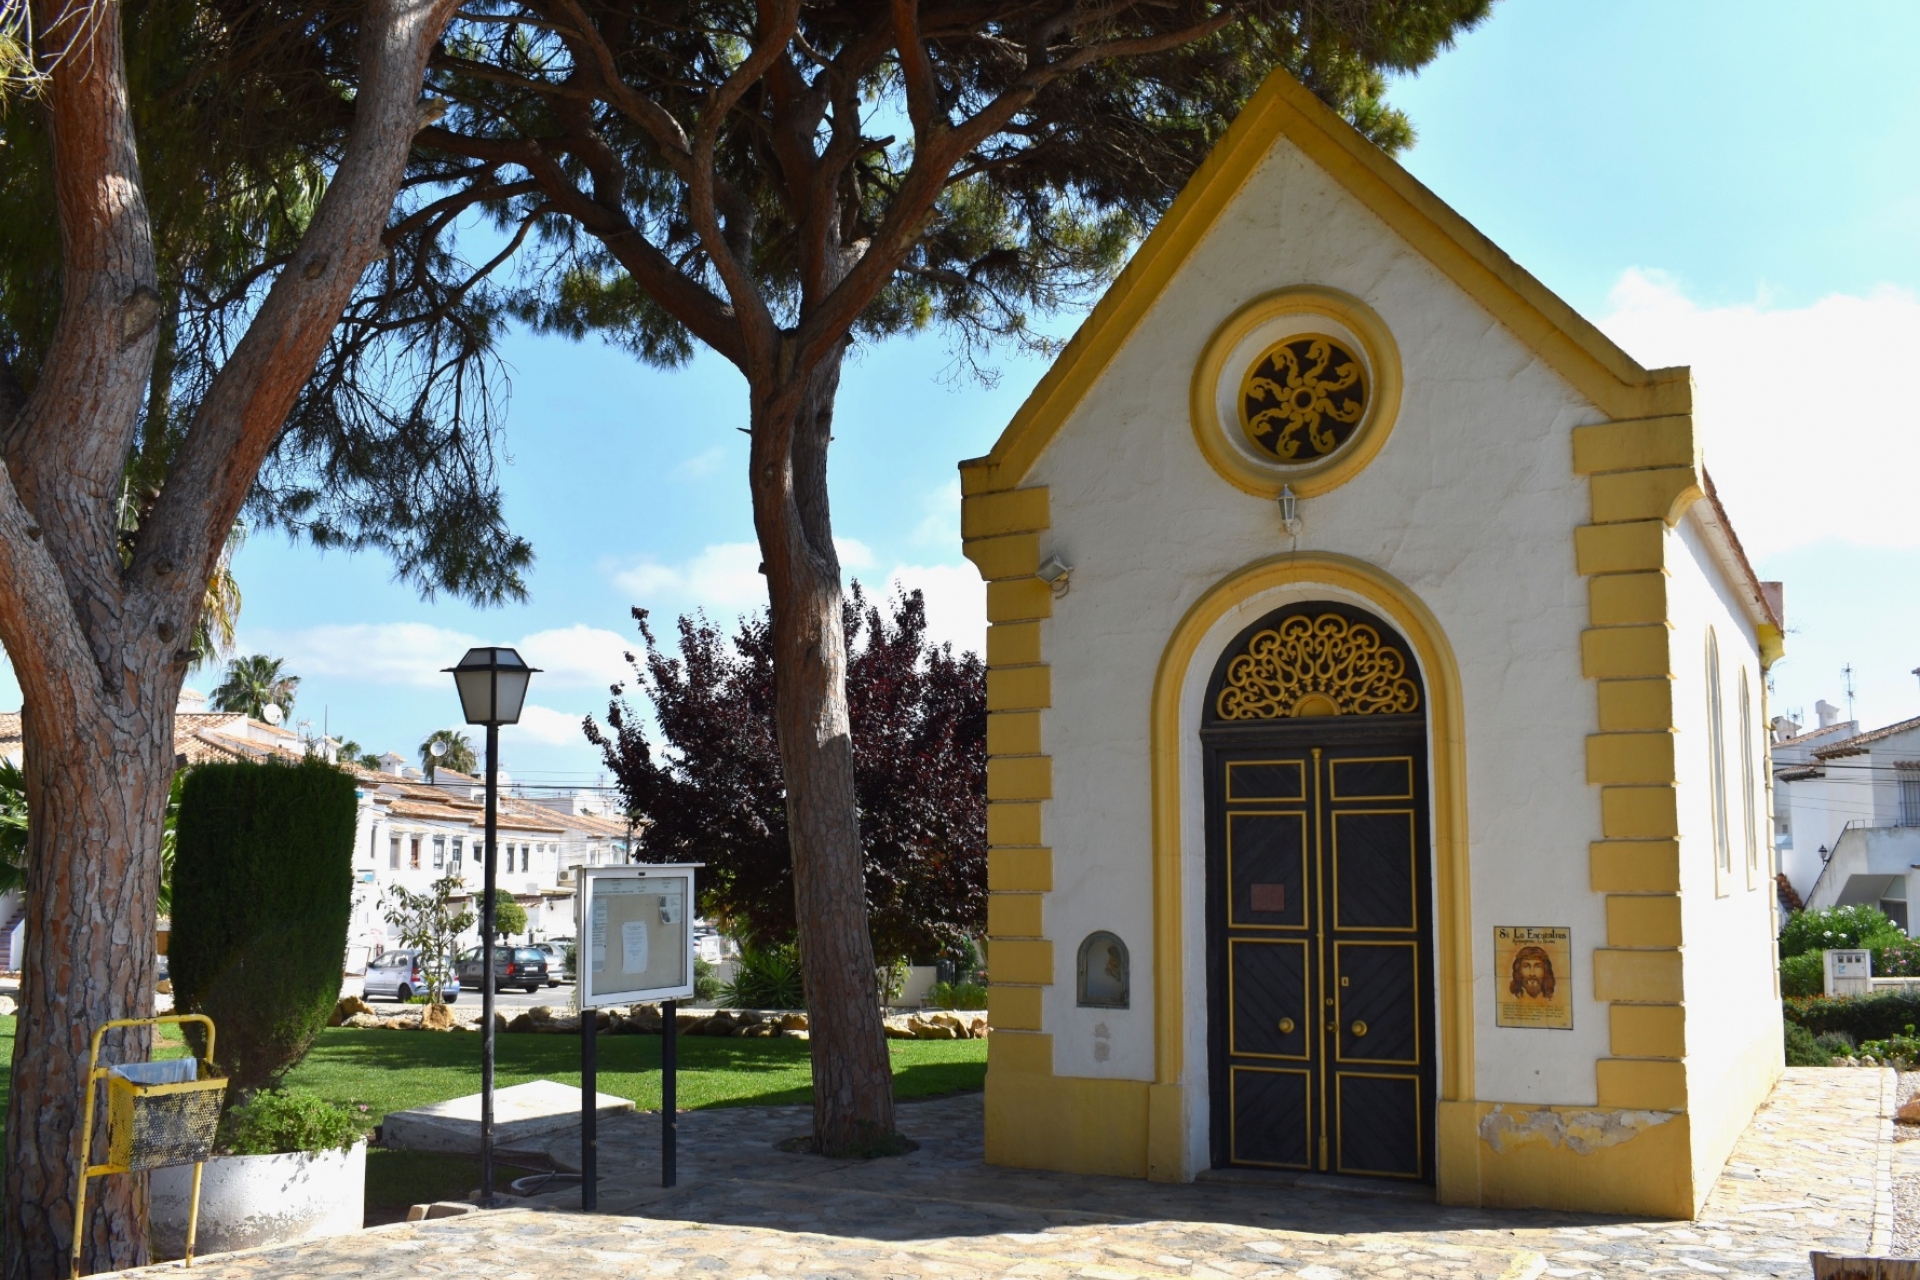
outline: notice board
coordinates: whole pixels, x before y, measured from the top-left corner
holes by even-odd
[[[582,868],[578,906],[580,928],[576,950],[583,1008],[692,997],[694,868],[692,864]]]

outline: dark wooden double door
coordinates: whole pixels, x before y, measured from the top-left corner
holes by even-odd
[[[1207,805],[1212,1148],[1215,1164],[1431,1180],[1435,1089],[1430,884],[1424,716],[1313,716],[1204,728]]]

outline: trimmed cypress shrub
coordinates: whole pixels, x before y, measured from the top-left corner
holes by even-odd
[[[1920,993],[1903,990],[1885,990],[1871,995],[1827,998],[1823,996],[1783,999],[1783,1012],[1788,1023],[1800,1025],[1815,1037],[1833,1033],[1844,1033],[1857,1042],[1888,1039],[1906,1033],[1906,1028],[1920,1023]]]
[[[216,1024],[215,1057],[237,1094],[270,1085],[303,1058],[334,1008],[341,984],[352,894],[352,856],[358,807],[353,778],[317,757],[298,764],[213,764],[195,768],[185,781],[178,818],[169,963],[177,1009],[208,1014]]]

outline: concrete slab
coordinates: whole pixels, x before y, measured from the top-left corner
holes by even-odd
[[[495,1150],[499,1151],[539,1149],[563,1130],[578,1126],[581,1112],[581,1089],[548,1080],[539,1080],[495,1090],[494,1099]],[[477,1155],[480,1149],[480,1097],[478,1093],[421,1108],[387,1114],[382,1126],[382,1145],[408,1150]],[[631,1100],[601,1093],[596,1095],[596,1111],[602,1119],[634,1111]]]

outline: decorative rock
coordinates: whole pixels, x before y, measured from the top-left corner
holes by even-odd
[[[1910,1124],[1920,1124],[1920,1095],[1900,1105],[1896,1113],[1897,1121]]]
[[[371,1005],[361,997],[349,995],[338,1000],[329,1025],[337,1027],[348,1023],[350,1019],[358,1015],[365,1015],[374,1013]]]
[[[16,1002],[12,997],[0,996],[0,1016],[12,1016],[16,1011]]]
[[[364,1013],[356,1013],[347,1018],[342,1025],[354,1028],[367,1029],[384,1027],[388,1021],[370,1012]]]
[[[461,1216],[481,1211],[476,1203],[442,1201],[425,1204],[417,1204],[410,1206],[407,1221],[412,1222]]]
[[[448,1005],[435,1003],[425,1006],[422,1013],[421,1026],[422,1030],[443,1031],[452,1030],[456,1024],[454,1013]]]
[[[887,1039],[913,1039],[917,1038],[910,1024],[917,1019],[902,1015],[897,1015],[883,1019],[883,1026]]]
[[[779,1015],[779,1025],[782,1031],[790,1032],[799,1031],[804,1032],[809,1030],[808,1014],[802,1012],[790,1012]]]
[[[947,1040],[960,1038],[954,1027],[946,1025],[936,1020],[915,1015],[908,1018],[908,1028],[912,1038],[926,1040]]]
[[[810,1039],[810,1031],[806,1030],[784,1030],[779,1034],[784,1038],[791,1038],[805,1041]]]
[[[506,1030],[513,1032],[528,1032],[533,1030],[534,1024],[530,1013],[521,1013],[507,1022]]]

